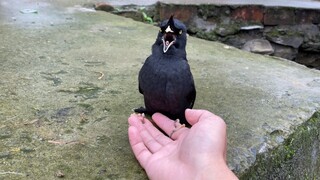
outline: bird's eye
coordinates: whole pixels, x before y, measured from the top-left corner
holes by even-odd
[[[159,30],[160,33],[165,33],[165,29],[161,28]]]
[[[180,36],[182,34],[182,30],[180,30],[179,33]]]

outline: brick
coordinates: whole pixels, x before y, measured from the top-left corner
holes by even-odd
[[[264,24],[267,25],[291,25],[295,24],[295,14],[294,9],[288,8],[278,8],[272,7],[274,8],[267,8],[265,11],[264,20]]]
[[[299,24],[319,24],[320,22],[320,10],[314,10],[302,9],[298,9],[300,10],[296,10],[296,23]]]
[[[235,19],[245,21],[263,22],[264,12],[264,8],[259,6],[241,6],[243,7],[239,7],[233,10],[231,16],[232,14],[232,18]]]
[[[162,5],[158,6],[159,16],[160,20],[164,20],[169,18],[172,14],[176,18],[183,22],[187,25],[192,22],[192,20],[197,14],[197,7],[192,5],[184,5],[166,4],[160,4]]]

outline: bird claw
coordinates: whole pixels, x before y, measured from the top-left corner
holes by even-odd
[[[143,113],[138,113],[137,115],[142,118],[140,118],[140,119],[143,124],[145,123],[145,114]]]
[[[173,131],[171,132],[169,137],[171,138],[174,133],[183,128],[186,127],[185,124],[181,124],[179,119],[176,119],[174,123],[174,125],[175,129],[171,130]]]

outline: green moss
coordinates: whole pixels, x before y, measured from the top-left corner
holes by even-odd
[[[79,89],[73,93],[80,94],[91,94],[96,92],[101,88],[95,87],[79,87]]]
[[[320,172],[317,170],[320,168],[319,147],[319,142],[320,116],[320,112],[316,112],[308,121],[304,123],[296,129],[294,133],[289,136],[284,142],[284,143],[275,149],[270,152],[258,155],[256,161],[253,166],[244,173],[240,175],[240,179],[279,179],[298,178],[305,177],[302,179],[314,179],[320,175]]]
[[[66,134],[72,134],[73,132],[73,130],[69,129],[67,129],[63,132]]]
[[[199,17],[203,18],[204,19],[208,19],[215,22],[219,23],[231,13],[230,7],[228,6],[215,5],[209,4],[202,4],[197,7],[198,9],[198,13]]]
[[[36,150],[34,148],[28,147],[23,147],[19,150],[22,152],[27,153],[33,152]]]
[[[217,36],[214,31],[209,32],[199,31],[198,33],[197,31],[196,37],[203,39],[209,40],[211,41],[215,41],[217,40]]]
[[[0,152],[0,159],[6,158],[10,158],[11,157],[11,153],[8,151],[4,151],[6,152]]]
[[[281,37],[285,36],[290,37],[302,36],[304,35],[300,32],[296,31],[292,31],[288,29],[274,28],[270,30],[271,31],[266,32],[266,36],[273,37]]]
[[[102,90],[102,88],[96,86],[90,83],[82,83],[80,86],[75,89],[62,89],[57,91],[60,92],[72,94],[75,94],[84,98],[85,99],[90,99],[95,98],[98,92]]]
[[[10,138],[12,135],[11,131],[3,131],[1,132],[0,133],[0,139],[3,139]]]
[[[61,78],[49,76],[44,76],[42,77],[49,81],[52,81],[53,82],[53,86],[57,86],[61,84],[62,82]]]
[[[286,142],[285,144],[286,144],[284,147],[284,149],[285,153],[286,151],[284,160],[286,161],[290,160],[295,156],[296,152],[292,143],[294,140],[295,139],[290,139],[290,142]]]
[[[238,23],[233,23],[229,24],[221,24],[215,29],[215,33],[221,36],[226,36],[236,34],[240,29],[240,24]]]
[[[88,112],[89,112],[93,111],[94,107],[93,109],[92,105],[84,103],[80,103],[77,105],[83,108]]]

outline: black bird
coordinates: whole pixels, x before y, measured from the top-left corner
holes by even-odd
[[[152,47],[152,53],[146,60],[139,73],[139,92],[144,95],[145,109],[143,107],[133,110],[138,113],[145,113],[151,115],[157,112],[159,112],[174,120],[179,119],[181,123],[188,125],[185,116],[185,109],[193,107],[196,96],[196,92],[193,78],[186,56],[186,40],[187,42],[186,26],[181,22],[171,16],[169,20],[166,20],[160,23],[160,31],[155,42]]]

